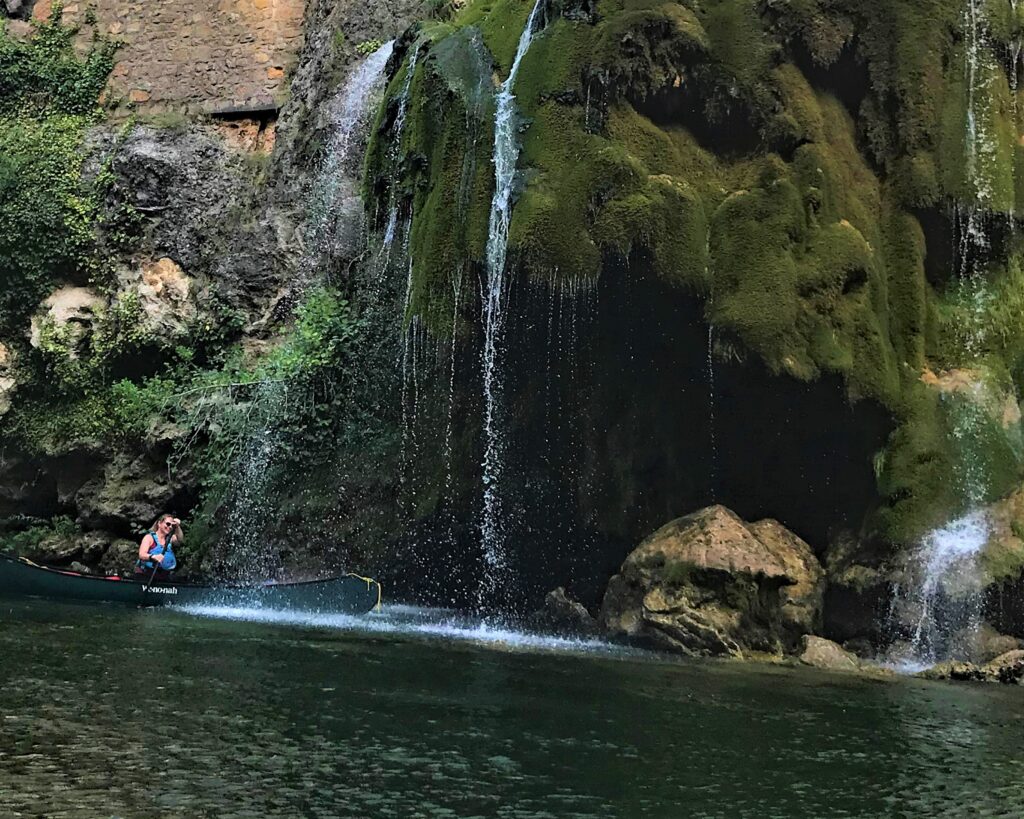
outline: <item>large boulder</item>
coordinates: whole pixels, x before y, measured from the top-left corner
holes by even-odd
[[[802,642],[802,651],[799,657],[800,662],[811,667],[832,671],[861,671],[862,663],[855,655],[829,640],[811,635],[804,635]]]
[[[668,523],[640,544],[610,582],[601,607],[601,623],[610,633],[690,655],[743,655],[752,652],[780,653],[784,648],[794,649],[797,640],[819,619],[823,572],[805,543],[773,521],[750,527],[724,506],[716,505]]]
[[[820,627],[821,614],[825,584],[825,573],[809,545],[774,519],[766,519],[748,525],[749,531],[785,566],[787,574],[795,582],[783,588],[784,602],[782,608],[784,626],[797,635],[815,631]]]

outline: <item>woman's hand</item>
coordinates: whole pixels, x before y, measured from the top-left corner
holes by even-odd
[[[150,554],[149,559],[158,563],[162,564],[166,555],[160,554]]]

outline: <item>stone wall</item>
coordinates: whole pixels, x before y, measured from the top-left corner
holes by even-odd
[[[95,0],[87,4],[83,1],[66,3],[63,16],[67,22],[81,22],[87,9],[94,9],[99,30],[124,42],[107,92],[111,100],[133,105],[144,112],[174,111],[192,114],[277,109],[287,92],[286,76],[301,52],[304,0]],[[37,0],[31,12],[39,20],[49,15],[52,0]]]

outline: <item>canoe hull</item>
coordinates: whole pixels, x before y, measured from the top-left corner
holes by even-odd
[[[196,604],[226,606],[264,607],[357,614],[367,612],[380,603],[380,588],[376,581],[351,575],[299,583],[270,583],[261,585],[216,587],[177,583],[155,582],[151,585],[133,578],[99,577],[39,566],[21,558],[0,554],[0,596],[29,597],[120,603],[145,606]]]

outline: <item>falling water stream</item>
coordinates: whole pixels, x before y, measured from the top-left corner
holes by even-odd
[[[480,592],[481,604],[494,593],[506,564],[506,550],[501,489],[504,441],[500,425],[502,383],[501,374],[501,352],[508,284],[505,275],[506,254],[516,167],[520,149],[518,141],[518,116],[514,87],[521,63],[530,47],[545,0],[536,0],[523,30],[509,74],[497,92],[493,160],[495,168],[495,187],[490,212],[486,256],[487,268],[483,294],[483,313],[484,335],[482,358],[484,408],[483,506],[481,534],[485,570]]]
[[[309,191],[305,249],[287,299],[293,307],[300,302],[318,276],[325,260],[335,252],[339,234],[351,226],[338,223],[345,218],[344,201],[354,193],[352,161],[358,158],[373,105],[383,90],[384,72],[394,44],[388,41],[362,62],[351,74],[341,89],[327,104],[330,128],[326,149]],[[227,540],[223,570],[228,574],[253,579],[272,571],[274,559],[261,536],[269,475],[281,444],[279,427],[291,410],[288,399],[289,382],[271,379],[257,384],[250,397],[246,419],[250,432],[235,468],[229,502]]]
[[[908,565],[909,582],[897,589],[896,607],[907,609],[912,626],[908,650],[896,660],[906,670],[917,670],[947,659],[965,659],[973,655],[982,623],[983,580],[979,557],[990,537],[990,522],[983,506],[988,490],[988,478],[978,451],[980,406],[985,402],[985,386],[979,382],[969,386],[964,407],[952,413],[952,439],[960,453],[959,478],[968,512],[927,535]],[[955,208],[958,238],[955,246],[960,294],[968,317],[963,331],[965,352],[973,360],[983,352],[989,296],[982,259],[990,243],[985,222],[994,197],[988,175],[995,150],[990,111],[983,105],[991,61],[983,23],[981,0],[966,0],[964,11],[964,80],[966,87],[965,162],[971,200]],[[950,402],[958,397],[944,396]]]

